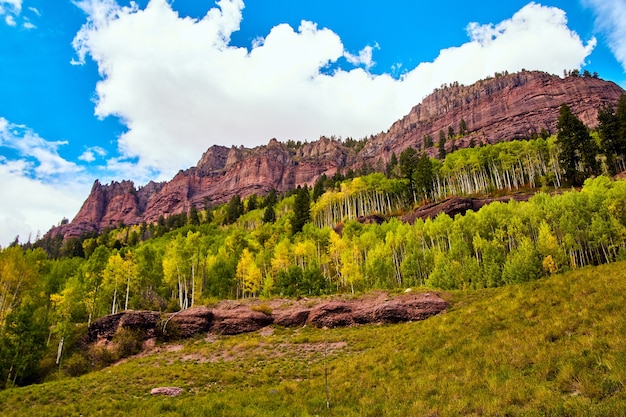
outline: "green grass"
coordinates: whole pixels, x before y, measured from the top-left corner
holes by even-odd
[[[62,378],[43,384],[0,391],[0,414],[10,416],[112,416],[116,415],[155,416],[480,416],[621,416],[626,408],[626,262],[584,269],[522,285],[478,291],[443,293],[452,305],[448,312],[422,322],[323,330],[313,328],[277,329],[270,335],[253,334],[185,341],[182,348],[134,358],[120,364],[77,378]],[[151,389],[160,386],[181,386],[185,392],[175,399],[149,396]],[[325,366],[328,372],[330,409],[326,409]]]

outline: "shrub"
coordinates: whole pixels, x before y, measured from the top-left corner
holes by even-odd
[[[125,328],[119,328],[113,338],[114,350],[116,359],[121,359],[139,353],[142,348],[142,343],[144,338],[142,332],[139,330],[133,330]]]
[[[90,371],[90,364],[87,358],[83,354],[79,353],[74,353],[66,360],[63,369],[64,373],[69,376],[74,377],[82,375]]]
[[[272,310],[270,306],[266,304],[260,304],[258,305],[254,305],[250,307],[252,309],[251,310],[255,311],[260,312],[268,316],[271,316],[272,314]]]

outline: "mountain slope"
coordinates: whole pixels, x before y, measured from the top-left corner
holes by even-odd
[[[388,131],[369,138],[360,151],[339,141],[325,138],[299,146],[289,146],[273,139],[266,145],[250,149],[213,146],[206,151],[196,166],[180,172],[169,182],[157,184],[152,182],[138,190],[130,180],[106,185],[95,182],[89,196],[72,222],[50,230],[51,235],[61,234],[65,237],[77,236],[88,231],[100,231],[107,227],[116,226],[121,222],[127,225],[156,222],[160,217],[189,211],[192,205],[202,210],[209,200],[212,204],[225,202],[235,195],[262,194],[273,188],[280,192],[305,184],[312,185],[323,173],[331,177],[338,169],[355,168],[365,165],[381,169],[394,152],[398,154],[409,146],[423,148],[425,135],[438,140],[440,130],[447,136],[449,129],[455,132],[455,147],[467,147],[472,140],[477,144],[531,137],[544,130],[554,134],[560,105],[566,103],[583,122],[593,129],[597,124],[597,109],[604,104],[616,104],[624,90],[614,83],[591,77],[573,76],[562,78],[544,73],[524,71],[516,74],[502,75],[480,81],[471,86],[452,85],[438,89],[411,110],[409,114],[392,125]],[[432,157],[437,153],[437,146],[425,149]],[[459,135],[461,120],[465,122],[468,130]],[[446,147],[451,148],[452,142],[448,141]]]
[[[9,416],[124,415],[144,416],[163,415],[279,416],[306,415],[381,416],[479,416],[483,415],[540,416],[550,415],[621,416],[626,406],[626,329],[623,318],[626,313],[626,279],[623,263],[585,268],[533,282],[496,289],[454,292],[442,295],[453,305],[449,312],[420,322],[389,325],[371,325],[346,328],[267,328],[253,334],[199,338],[180,344],[159,345],[150,352],[94,373],[0,392],[1,414]],[[184,393],[175,398],[150,396],[151,389],[164,386],[181,387]]]

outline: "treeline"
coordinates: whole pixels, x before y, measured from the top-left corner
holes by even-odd
[[[585,178],[598,175],[613,175],[626,169],[626,95],[622,95],[616,110],[611,106],[602,107],[598,113],[598,130],[592,133],[566,105],[561,106],[557,129],[557,133],[554,137],[541,136],[532,140],[503,142],[488,146],[466,148],[442,155],[442,160],[431,158],[411,147],[404,150],[399,157],[393,154],[385,169],[385,178],[378,174],[361,177],[342,183],[340,188],[332,188],[313,206],[313,218],[317,226],[332,226],[340,222],[372,214],[391,215],[423,203],[438,201],[450,196],[467,196],[528,188],[533,189],[550,187],[581,186]]]

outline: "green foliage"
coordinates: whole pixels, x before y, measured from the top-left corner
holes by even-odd
[[[174,311],[227,298],[246,296],[315,296],[334,293],[367,291],[374,288],[397,290],[424,285],[433,289],[479,289],[530,282],[568,270],[626,259],[626,184],[602,176],[586,181],[581,189],[551,196],[549,186],[559,187],[564,173],[560,160],[561,145],[552,138],[529,141],[515,141],[448,153],[441,161],[409,149],[389,164],[389,176],[379,173],[346,179],[339,169],[333,178],[319,178],[312,190],[305,186],[279,197],[274,190],[263,199],[249,198],[245,215],[242,200],[210,208],[214,223],[194,211],[161,219],[153,225],[124,226],[81,237],[63,246],[48,237],[27,250],[16,246],[0,250],[0,319],[7,322],[0,335],[0,379],[19,385],[41,380],[52,369],[60,337],[67,341],[61,368],[71,375],[81,374],[86,360],[90,368],[106,366],[120,356],[112,349],[91,351],[75,358],[79,328],[106,314],[126,308]],[[540,186],[545,190],[526,203],[495,203],[453,218],[445,215],[407,225],[396,219],[417,201],[437,201],[452,195],[500,194]],[[619,126],[620,106],[616,111],[605,109],[598,136],[605,162],[619,168],[620,156],[605,137]],[[124,351],[134,352],[136,339],[130,337],[121,343]],[[577,151],[580,158],[577,169],[585,169],[583,153]],[[31,346],[25,355],[14,353],[26,346]],[[42,336],[51,342],[42,348]],[[351,175],[370,171],[366,167]],[[583,170],[580,179],[592,173]]]
[[[598,130],[600,146],[604,154],[606,164],[609,173],[614,175],[620,171],[626,169],[625,161],[626,155],[626,95],[622,95],[619,102],[617,111],[611,106],[607,106],[601,107],[598,111],[598,121],[599,123]]]
[[[421,322],[328,329],[305,328],[291,329],[275,328],[272,335],[250,334],[184,342],[184,349],[177,351],[163,350],[76,378],[62,378],[42,384],[2,391],[0,397],[5,416],[118,415],[152,416],[157,415],[290,416],[295,415],[389,416],[426,415],[450,416],[469,415],[548,415],[621,416],[626,406],[624,379],[626,372],[626,330],[620,320],[626,313],[626,295],[625,264],[587,268],[529,283],[518,284],[495,290],[457,291],[441,294],[452,304],[446,313]],[[183,387],[183,394],[175,398],[158,398],[149,396],[151,388],[172,385]],[[329,394],[330,410],[326,408],[326,386]]]
[[[303,187],[298,186],[295,199],[293,213],[292,229],[294,234],[299,233],[307,222],[309,222],[311,218],[310,209],[310,199],[309,190],[306,185]]]
[[[145,335],[139,330],[124,328],[119,328],[112,339],[113,349],[116,360],[122,359],[136,354],[141,351],[143,342]]]
[[[460,136],[464,136],[468,133],[468,129],[466,121],[462,118],[459,123],[459,134]]]
[[[446,147],[445,149],[446,138],[445,134],[442,129],[439,131],[438,150],[438,158],[440,159],[444,159],[446,155]]]
[[[239,195],[234,195],[230,200],[227,206],[226,212],[225,223],[228,224],[233,224],[244,212],[244,208],[243,203]]]
[[[598,173],[598,165],[596,159],[598,151],[596,144],[592,139],[588,129],[579,118],[574,115],[566,104],[563,104],[560,109],[559,117],[557,125],[558,132],[557,137],[557,143],[560,147],[559,160],[564,170],[564,178],[572,185],[578,186],[582,184],[587,175]]]

